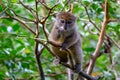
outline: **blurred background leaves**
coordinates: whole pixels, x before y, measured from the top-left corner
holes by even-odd
[[[18,79],[39,80],[39,77],[38,70],[34,53],[34,37],[36,37],[32,34],[18,22],[12,19],[5,19],[1,18],[1,17],[6,16],[5,11],[7,11],[9,15],[14,15],[12,11],[10,9],[14,10],[16,14],[29,19],[34,20],[34,16],[20,4],[18,0],[4,0],[0,1],[0,11],[0,80],[6,79],[7,78],[15,80]],[[99,33],[93,25],[89,22],[88,17],[84,8],[81,4],[79,0],[72,1],[72,0],[71,1],[73,5],[74,3],[74,8],[73,13],[78,17],[77,24],[79,32],[81,36],[82,40],[83,58],[84,56],[83,64],[83,68],[88,63],[90,59],[90,55],[93,54],[94,50],[95,50],[98,39],[99,36],[94,34],[89,33],[89,28],[92,32],[97,33]],[[116,76],[118,77],[116,78],[120,77],[120,67],[119,69],[120,63],[120,50],[113,44],[112,49],[111,47],[111,52],[114,64],[114,66],[111,65],[109,59],[108,54],[104,54],[97,59],[96,65],[93,72],[93,76],[99,75],[103,76],[101,80],[115,80]],[[66,68],[61,66],[62,65],[56,66],[54,66],[52,62],[53,58],[45,48],[41,56],[42,66],[44,70],[46,76],[46,80],[65,80],[66,78],[65,72]],[[103,10],[100,5],[104,3],[104,0],[82,0],[82,3],[87,7],[91,20],[96,24],[98,28],[101,28],[102,21],[104,16],[103,11]],[[120,26],[119,22],[112,22],[107,25],[106,35],[107,34],[108,35],[119,44],[120,44]],[[111,18],[115,19],[119,19],[120,17],[120,4],[117,3],[117,1],[108,0],[109,2],[109,14]],[[68,0],[61,0],[60,4],[54,8],[54,13],[60,12],[59,11],[64,8],[64,12],[65,11],[69,9],[69,7],[65,5],[67,1]],[[40,19],[48,14],[48,11],[44,9],[42,5],[39,5],[38,10],[39,17]],[[54,17],[50,16],[47,21],[46,23],[46,27],[50,32],[54,21]],[[34,10],[35,10],[35,4],[34,0],[23,0],[23,3],[28,6]],[[49,7],[54,6],[57,1],[58,0],[46,0],[46,2]],[[30,25],[30,27],[34,30],[35,28],[34,23],[27,21],[26,20],[26,24]],[[39,25],[40,31],[40,38],[45,39],[45,37],[42,30],[41,29],[41,25]],[[43,15],[42,10],[44,10],[44,14]],[[41,50],[41,45],[39,45]],[[101,52],[102,50],[104,48],[101,48]]]

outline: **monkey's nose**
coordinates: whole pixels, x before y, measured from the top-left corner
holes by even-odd
[[[59,28],[61,31],[64,31],[64,27],[63,26]]]

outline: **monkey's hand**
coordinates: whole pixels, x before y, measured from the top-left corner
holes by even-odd
[[[60,50],[61,51],[66,50],[64,49],[68,49],[67,46],[67,44],[66,43],[62,43]]]
[[[64,34],[64,30],[62,29],[58,29],[58,33],[59,35],[63,35]]]
[[[56,58],[55,60],[54,58],[53,64],[56,66],[60,64],[60,59]]]
[[[77,63],[74,67],[74,71],[75,73],[79,73],[81,70],[81,66],[78,64]]]

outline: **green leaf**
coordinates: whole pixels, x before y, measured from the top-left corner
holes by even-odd
[[[15,24],[13,27],[13,30],[16,31],[20,28],[19,24]]]
[[[11,2],[16,3],[19,1],[17,0],[11,0]]]
[[[0,71],[0,80],[4,80],[5,76],[5,74],[4,73]]]
[[[0,4],[0,12],[2,12],[2,6]]]

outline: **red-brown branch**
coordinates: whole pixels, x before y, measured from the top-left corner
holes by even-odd
[[[100,53],[100,49],[103,43],[104,39],[104,38],[106,27],[108,23],[109,16],[108,15],[108,4],[107,0],[105,0],[105,5],[104,9],[105,7],[104,12],[104,18],[103,22],[102,27],[99,38],[96,48],[91,58],[90,63],[88,67],[87,73],[90,74],[91,74],[93,69],[96,62],[96,60]]]

